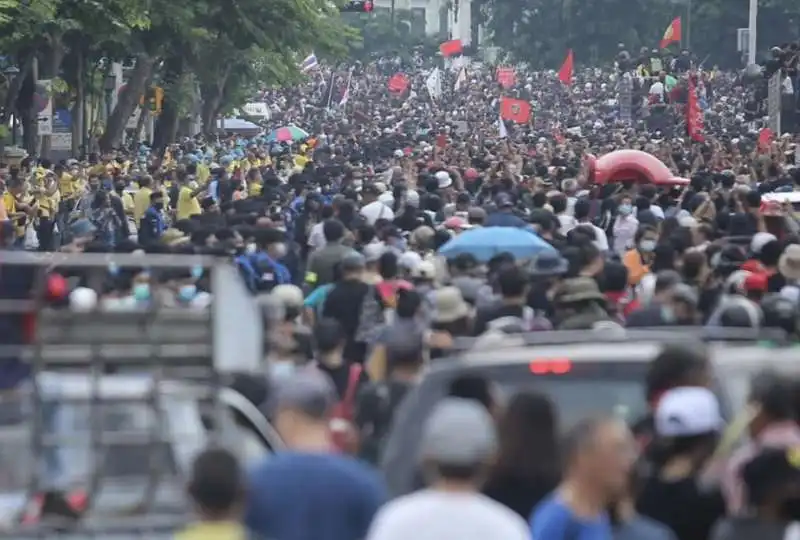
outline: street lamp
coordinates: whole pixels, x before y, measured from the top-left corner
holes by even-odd
[[[4,76],[10,86],[19,74],[21,72],[16,66],[13,65],[6,67],[3,71]],[[16,146],[16,111],[15,111],[12,102],[11,106],[12,110],[11,119],[11,132],[12,146]]]

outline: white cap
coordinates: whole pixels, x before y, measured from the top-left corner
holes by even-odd
[[[685,437],[717,432],[723,428],[724,421],[721,415],[719,402],[713,392],[706,388],[700,387],[678,387],[666,392],[659,401],[655,414],[655,428],[657,435],[665,437]]]
[[[758,232],[754,234],[751,240],[750,248],[751,252],[755,254],[759,254],[764,246],[771,241],[778,240],[776,236],[770,233],[766,232]]]
[[[446,188],[452,185],[452,180],[448,172],[444,171],[439,171],[434,175],[438,182],[438,187],[441,189]]]

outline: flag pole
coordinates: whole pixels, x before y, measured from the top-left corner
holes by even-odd
[[[330,81],[329,94],[327,102],[326,109],[329,113],[331,109],[332,94],[333,92],[335,74],[335,70],[332,69]]]

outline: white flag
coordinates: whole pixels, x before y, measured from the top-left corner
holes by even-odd
[[[459,72],[456,79],[454,87],[455,91],[459,91],[462,88],[467,84],[467,79],[466,68],[462,67]]]
[[[342,107],[348,103],[350,94],[351,83],[352,79],[353,70],[351,67],[346,84],[345,90],[339,103],[339,106]]]
[[[508,134],[506,126],[504,121],[501,115],[499,115],[498,120],[499,138],[503,139],[508,137]]]
[[[441,74],[440,70],[437,66],[430,73],[426,80],[426,87],[432,99],[437,100],[441,98],[442,93],[441,78]]]

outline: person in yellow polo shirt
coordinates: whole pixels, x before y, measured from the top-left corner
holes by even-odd
[[[55,251],[54,229],[59,200],[58,185],[54,172],[48,171],[43,180],[42,185],[34,189],[33,194],[38,206],[38,223],[36,230],[39,243],[39,250],[44,251]]]
[[[133,197],[134,205],[133,218],[138,228],[141,219],[145,212],[150,207],[150,197],[153,191],[153,178],[148,175],[144,175],[139,178],[139,189]]]
[[[25,189],[25,184],[21,177],[12,177],[8,181],[6,190],[3,195],[3,199],[8,216],[14,225],[15,233],[15,243],[21,245],[24,240],[26,224],[30,214],[35,211],[35,206],[23,200]]]
[[[179,177],[180,186],[176,208],[176,214],[177,220],[189,219],[191,216],[201,214],[201,208],[197,196],[207,189],[203,186],[198,186],[192,175],[184,174]]]

